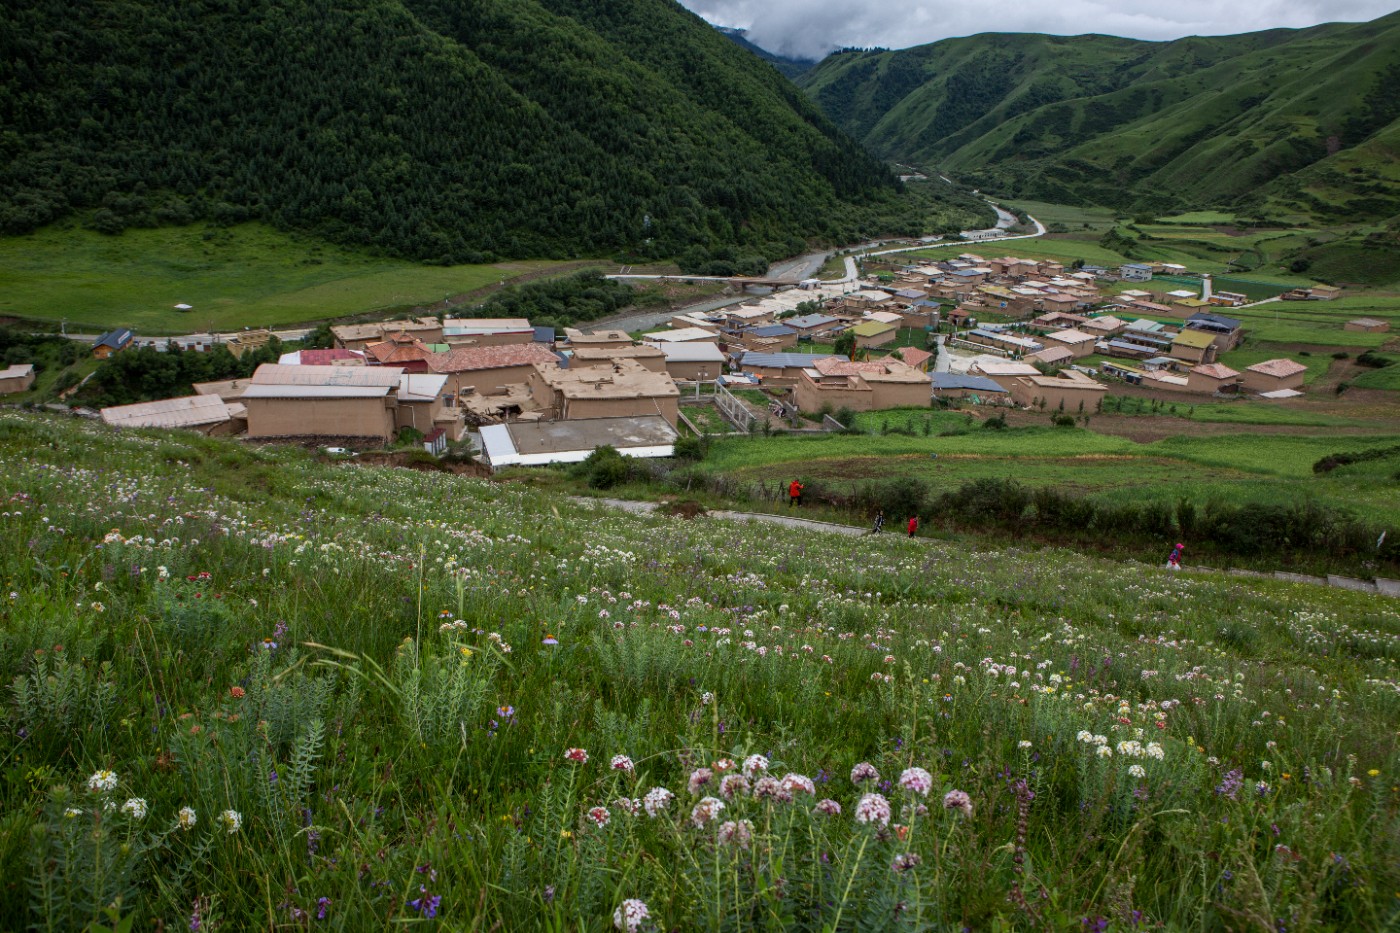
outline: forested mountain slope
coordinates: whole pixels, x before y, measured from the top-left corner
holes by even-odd
[[[253,217],[414,258],[441,261],[630,250],[639,255],[672,255],[687,247],[739,244],[776,253],[794,251],[805,237],[839,239],[853,232],[861,208],[895,190],[890,175],[784,79],[670,0],[161,0],[37,0],[0,6],[0,233],[22,233],[77,211],[102,230],[207,217],[231,220]]]
[[[794,80],[817,64],[816,60],[791,58],[768,51],[749,40],[747,30],[739,28],[716,27],[720,33],[742,48],[749,51],[770,64],[786,77]]]
[[[996,34],[953,39],[901,51],[835,53],[799,81],[837,123],[886,158],[937,165],[1002,194],[1061,201],[1159,209],[1228,204],[1311,212],[1328,219],[1376,219],[1400,212],[1395,135],[1400,109],[1400,13],[1373,21],[1158,43],[1099,36],[1066,37]]]

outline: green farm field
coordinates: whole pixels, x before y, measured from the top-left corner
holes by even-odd
[[[0,239],[0,315],[55,324],[65,319],[71,328],[96,332],[125,325],[143,334],[170,334],[302,323],[426,304],[558,264],[518,262],[495,265],[440,267],[378,257],[254,224],[226,228],[202,225],[128,230],[115,238],[73,226],[50,227],[28,236]],[[172,309],[181,303],[194,306],[189,313]]]
[[[301,449],[257,448],[180,432],[154,434],[6,410],[0,416],[6,507],[0,511],[0,674],[9,684],[0,739],[0,869],[13,896],[0,899],[0,928],[58,930],[427,927],[524,931],[950,930],[1231,930],[1247,912],[1262,930],[1380,930],[1392,920],[1400,882],[1400,613],[1391,599],[1320,587],[1117,562],[1047,548],[879,536],[851,539],[804,528],[630,515],[511,482],[317,461]]]

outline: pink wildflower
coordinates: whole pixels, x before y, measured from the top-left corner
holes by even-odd
[[[928,771],[919,767],[911,767],[903,771],[899,779],[899,785],[904,789],[920,796],[927,796],[933,785],[933,779]]]
[[[752,835],[752,823],[746,819],[737,821],[727,821],[720,826],[717,836],[720,843],[726,845],[734,845],[740,848],[748,848]]]
[[[744,775],[752,779],[760,773],[767,771],[769,766],[769,760],[764,756],[760,754],[754,754],[747,757],[744,761],[742,768]]]
[[[752,792],[753,799],[764,800],[774,800],[785,803],[793,801],[793,794],[779,780],[770,776],[765,776],[758,779],[754,784]]]
[[[855,809],[855,818],[857,822],[864,824],[876,824],[882,827],[887,826],[891,815],[890,805],[886,798],[877,793],[867,793],[860,799]]]
[[[972,803],[968,794],[960,790],[952,790],[944,796],[943,803],[946,810],[958,813],[965,818],[971,818],[973,811]]]
[[[610,762],[610,769],[617,771],[621,771],[629,774],[633,773],[635,767],[633,761],[628,756],[621,754],[613,756]]]
[[[878,781],[880,776],[878,770],[872,765],[867,762],[861,762],[853,767],[850,776],[852,783],[859,784],[870,781]]]
[[[800,774],[790,773],[781,778],[782,787],[792,794],[803,793],[815,796],[815,787],[813,781],[809,778]]]
[[[702,788],[709,784],[713,779],[713,773],[709,768],[701,767],[692,772],[688,781],[688,787],[689,793],[693,796],[699,796]]]
[[[595,825],[600,828],[607,826],[611,819],[610,811],[606,807],[600,806],[595,806],[587,811],[587,818]]]
[[[720,791],[722,796],[729,799],[741,796],[749,792],[750,788],[750,781],[741,774],[727,774],[720,780]]]
[[[823,799],[817,803],[812,812],[834,817],[840,815],[843,810],[837,801],[829,799]]]
[[[569,761],[578,764],[585,764],[589,759],[589,754],[584,748],[568,748],[564,754],[564,758]]]
[[[692,809],[691,823],[699,829],[717,817],[725,808],[724,802],[712,796],[706,796]]]
[[[649,911],[647,905],[639,899],[625,899],[615,911],[613,916],[615,929],[624,933],[636,933],[649,917]]]
[[[655,818],[665,812],[674,798],[673,794],[665,788],[659,787],[654,787],[643,797],[642,806],[648,817]]]

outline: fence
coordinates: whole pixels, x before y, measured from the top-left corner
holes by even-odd
[[[739,430],[745,433],[752,433],[755,418],[745,404],[735,396],[726,387],[716,384],[715,401],[721,413]]]

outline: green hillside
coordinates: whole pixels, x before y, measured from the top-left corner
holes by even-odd
[[[76,212],[98,230],[176,224],[203,218],[226,222],[254,219],[416,259],[453,262],[630,251],[636,255],[675,255],[687,247],[737,243],[774,256],[796,252],[803,238],[843,239],[862,228],[859,206],[893,196],[894,183],[883,168],[833,125],[791,84],[671,0],[617,0],[604,5],[541,0],[314,0],[65,2],[40,0],[0,7],[0,233],[24,233]]]
[[[906,50],[836,53],[799,81],[836,122],[886,158],[939,167],[985,189],[1009,197],[1165,211],[1224,205],[1279,216],[1298,214],[1330,222],[1386,218],[1400,212],[1400,122],[1400,13],[1373,22],[1155,43],[1102,36],[985,35],[953,39]]]
[[[318,461],[303,451],[0,411],[0,677],[9,687],[0,708],[0,926],[6,930],[435,929],[525,931],[1234,930],[1374,930],[1393,922],[1400,869],[1396,718],[1400,717],[1400,618],[1393,599],[1323,587],[1089,559],[1053,549],[985,549],[888,534],[852,540],[814,530],[653,517],[589,507],[513,482]]]
[[[770,52],[749,40],[747,30],[727,27],[716,27],[719,32],[736,44],[767,62],[785,76],[794,80],[817,64],[816,60],[791,58]]]

